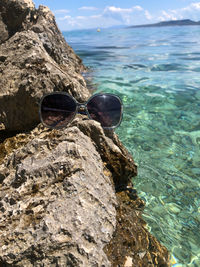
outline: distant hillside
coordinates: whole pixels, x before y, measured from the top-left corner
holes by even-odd
[[[196,22],[189,19],[185,19],[183,20],[174,20],[161,22],[153,24],[149,24],[139,25],[130,26],[129,28],[133,28],[146,27],[157,27],[174,26],[189,26],[200,25],[200,21]]]

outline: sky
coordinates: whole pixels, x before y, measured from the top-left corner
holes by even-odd
[[[67,0],[33,0],[35,6],[44,5],[49,7],[54,14],[59,27],[61,31],[95,28],[104,28],[122,25],[126,26],[135,25],[147,24],[170,20],[189,19],[196,21],[200,21],[200,0],[194,1],[196,0]]]

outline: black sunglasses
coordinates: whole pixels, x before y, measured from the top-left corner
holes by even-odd
[[[122,118],[123,109],[123,105],[121,100],[118,96],[111,94],[107,93],[101,94],[97,94],[90,97],[88,101],[84,103],[80,103],[75,100],[72,96],[64,92],[53,92],[42,97],[40,104],[39,111],[41,122],[46,126],[50,128],[60,128],[64,127],[73,120],[77,113],[84,114],[88,115],[89,118],[100,122],[101,126],[106,129],[113,129],[120,125]]]

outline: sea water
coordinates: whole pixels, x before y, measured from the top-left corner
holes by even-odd
[[[150,231],[160,242],[166,246],[171,253],[173,266],[200,267],[200,26],[184,26],[180,27],[140,28],[110,29],[102,29],[99,33],[95,30],[87,30],[68,32],[63,32],[66,40],[83,60],[84,64],[90,68],[93,81],[98,92],[110,92],[120,96],[124,105],[124,115],[122,124],[116,131],[123,143],[133,156],[135,161],[138,165],[138,176],[133,181],[140,197],[146,201],[146,207],[143,215]]]

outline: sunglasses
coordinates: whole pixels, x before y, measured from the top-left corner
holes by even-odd
[[[40,104],[39,111],[41,122],[46,126],[50,128],[56,128],[56,129],[64,127],[73,120],[77,113],[87,115],[91,119],[95,120],[99,122],[103,128],[108,129],[113,129],[120,125],[122,119],[123,107],[121,99],[117,96],[112,94],[107,93],[101,94],[97,94],[90,97],[88,101],[84,103],[80,103],[75,100],[72,96],[64,92],[53,92],[42,97]]]

